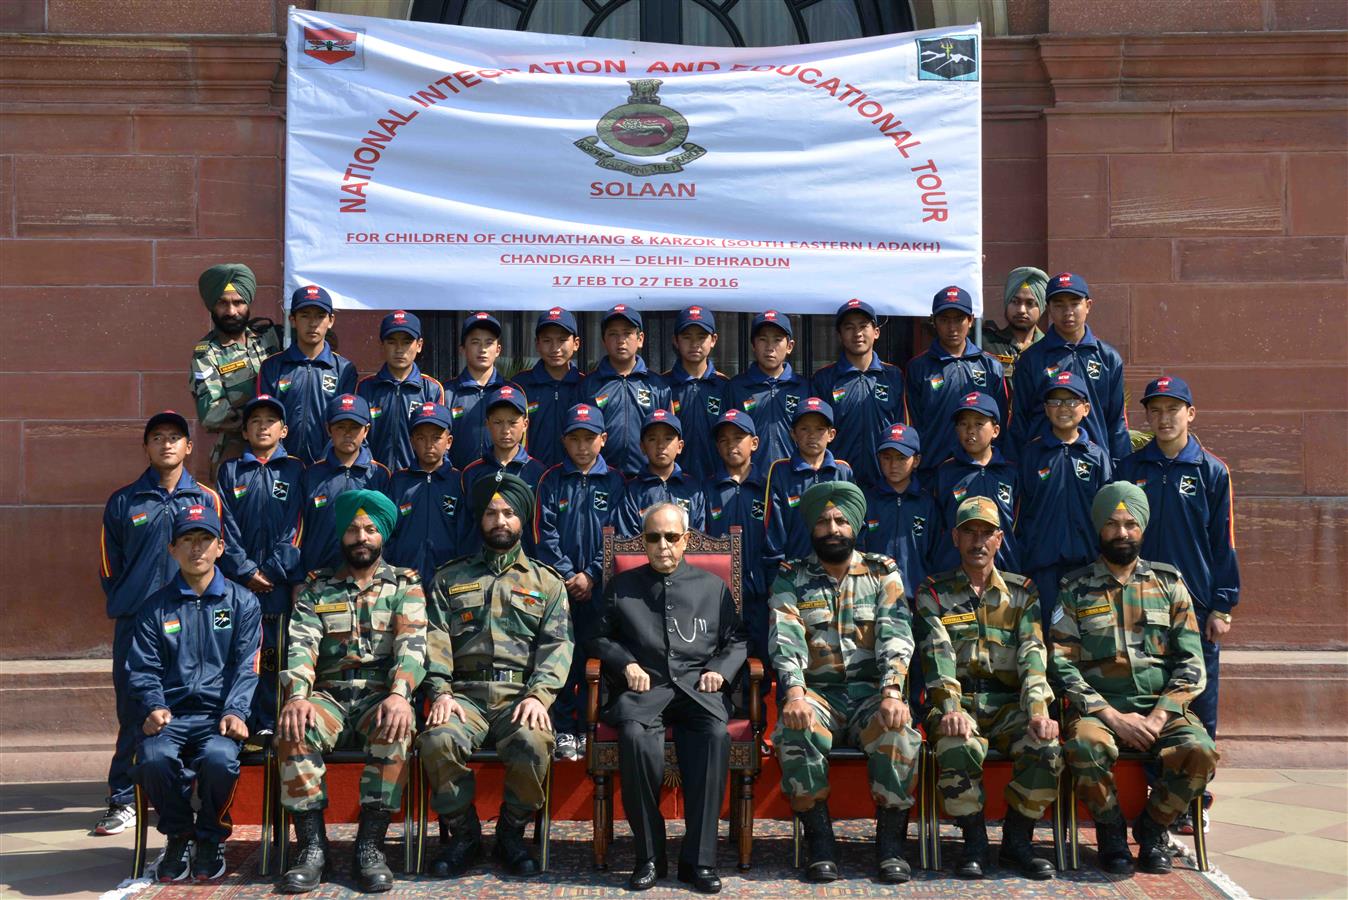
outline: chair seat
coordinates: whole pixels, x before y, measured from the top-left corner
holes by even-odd
[[[752,724],[748,719],[731,719],[727,724],[727,729],[732,742],[750,742],[754,740]],[[604,722],[598,722],[596,730],[596,740],[603,742],[616,742],[618,738],[618,732],[616,728]],[[665,729],[665,741],[673,741],[673,727]]]

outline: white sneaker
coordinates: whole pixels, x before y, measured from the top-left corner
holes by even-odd
[[[102,836],[115,835],[136,824],[136,815],[134,806],[127,804],[110,803],[106,812],[98,821],[95,826],[94,833]]]
[[[554,758],[561,760],[573,760],[577,758],[576,753],[576,736],[568,733],[561,733],[557,735],[555,745]]]
[[[587,747],[587,737],[583,734],[575,735],[575,743],[576,747],[574,759],[581,760],[586,759]]]

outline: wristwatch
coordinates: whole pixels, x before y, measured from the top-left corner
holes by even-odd
[[[1232,622],[1232,616],[1230,613],[1219,611],[1210,611],[1209,616],[1217,618],[1223,621],[1229,626]]]
[[[884,698],[903,700],[902,692],[897,688],[890,686],[882,689],[881,693]]]

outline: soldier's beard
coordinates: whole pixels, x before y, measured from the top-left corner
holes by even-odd
[[[1101,552],[1108,563],[1121,566],[1131,564],[1138,558],[1140,550],[1139,542],[1122,539],[1101,543]]]
[[[246,329],[247,321],[247,316],[229,316],[221,317],[212,312],[211,317],[215,328],[223,334],[232,337],[240,334]]]
[[[510,529],[505,526],[499,526],[483,533],[484,543],[490,549],[499,552],[508,550],[520,541],[523,532]]]
[[[343,544],[342,549],[343,557],[350,567],[360,569],[367,568],[380,558],[382,548],[362,542],[355,544]]]
[[[818,557],[822,562],[831,563],[840,563],[850,558],[855,546],[854,538],[831,535],[824,537],[812,537],[812,545]]]

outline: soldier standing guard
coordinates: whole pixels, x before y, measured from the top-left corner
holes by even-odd
[[[415,720],[409,700],[425,674],[426,625],[424,597],[416,570],[395,567],[382,560],[382,549],[397,523],[398,511],[384,493],[358,489],[342,494],[333,502],[344,565],[312,573],[298,595],[290,621],[288,665],[281,682],[285,703],[276,726],[281,770],[281,802],[294,818],[298,849],[295,865],[284,874],[278,886],[283,893],[307,892],[319,884],[328,859],[323,809],[327,806],[323,754],[348,741],[364,748],[367,760],[360,782],[361,809],[352,870],[358,883],[366,893],[391,890],[393,879],[381,848],[392,813],[400,808]]]
[[[481,854],[481,825],[474,805],[475,778],[467,763],[473,752],[490,740],[506,766],[504,795],[496,830],[495,856],[514,875],[533,875],[540,869],[524,841],[524,827],[545,801],[544,787],[555,743],[548,710],[568,676],[574,649],[566,586],[558,571],[525,556],[520,541],[534,514],[534,495],[526,481],[502,471],[473,484],[470,500],[484,547],[475,554],[451,561],[437,572],[431,591],[427,686],[434,700],[418,745],[437,816],[447,823],[453,837],[432,867],[433,874],[456,876],[465,873]]]
[[[1046,678],[1047,654],[1043,641],[1037,589],[1029,579],[995,568],[995,556],[1002,534],[998,507],[987,497],[969,497],[960,504],[952,536],[961,556],[961,567],[928,577],[917,593],[915,625],[930,706],[925,733],[934,738],[944,808],[963,828],[964,852],[956,873],[966,878],[982,878],[988,841],[984,813],[983,765],[990,743],[1013,760],[1013,774],[1006,790],[1007,809],[999,858],[1033,880],[1052,879],[1052,864],[1032,854],[1033,826],[1054,799],[1062,765],[1057,722],[1048,716],[1053,695]]]
[[[241,262],[214,265],[202,273],[198,282],[199,293],[210,314],[214,327],[194,348],[191,364],[191,389],[196,399],[198,420],[203,428],[219,436],[210,458],[210,475],[213,483],[221,461],[239,456],[245,448],[242,432],[242,408],[255,394],[257,376],[263,360],[281,349],[275,328],[269,327],[254,330],[249,315],[256,288],[255,274]]]

